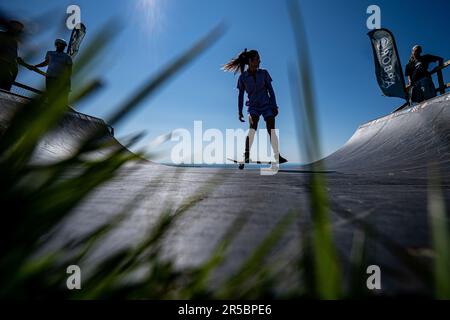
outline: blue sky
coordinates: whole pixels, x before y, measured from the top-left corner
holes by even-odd
[[[116,129],[116,136],[121,137],[144,130],[147,134],[143,143],[178,128],[185,128],[192,131],[194,120],[203,120],[203,129],[216,128],[224,131],[228,128],[246,128],[247,123],[241,124],[237,118],[237,76],[219,70],[222,65],[244,48],[259,50],[262,61],[261,67],[269,70],[280,108],[277,125],[280,130],[280,142],[282,154],[293,162],[303,161],[298,147],[288,73],[288,67],[295,63],[295,52],[292,32],[285,1],[275,0],[200,0],[90,1],[78,0],[67,2],[56,0],[35,1],[19,0],[0,7],[20,18],[32,18],[53,8],[58,12],[48,17],[46,31],[30,39],[26,49],[32,48],[43,57],[56,37],[68,38],[70,32],[59,27],[68,4],[78,4],[81,9],[82,20],[88,29],[84,45],[107,23],[119,23],[121,31],[110,45],[104,58],[91,73],[105,79],[105,89],[77,107],[80,111],[104,118],[142,83],[180,54],[221,20],[228,24],[227,32],[217,43],[181,72],[151,99],[144,101],[141,108]],[[373,3],[381,7],[382,26],[391,30],[395,35],[403,67],[409,58],[410,48],[415,44],[422,44],[424,52],[443,56],[446,60],[450,59],[450,43],[448,39],[450,2],[446,0],[417,1],[413,0],[380,0],[376,1],[354,0],[337,1],[313,0],[300,0],[303,11],[311,53],[323,154],[330,154],[346,142],[360,124],[388,113],[403,103],[401,99],[383,97],[375,79],[372,53],[366,27],[366,8]],[[25,70],[19,76],[18,81],[39,86],[43,79]],[[450,83],[450,73],[446,70],[445,79]],[[38,63],[42,59],[34,58],[31,63]]]

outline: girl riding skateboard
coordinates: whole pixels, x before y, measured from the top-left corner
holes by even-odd
[[[260,69],[260,57],[258,51],[246,49],[235,58],[223,66],[223,70],[237,73],[239,70],[240,74],[237,85],[239,91],[238,98],[238,114],[240,122],[245,122],[243,113],[244,97],[246,91],[248,99],[246,103],[250,129],[246,139],[244,158],[245,164],[250,162],[249,156],[255,133],[257,129],[260,116],[263,116],[270,139],[276,162],[281,164],[288,161],[280,155],[278,147],[278,138],[275,131],[275,118],[278,113],[278,108],[274,91],[271,83],[272,79],[268,71],[264,69]]]

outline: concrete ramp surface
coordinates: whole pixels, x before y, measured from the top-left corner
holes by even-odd
[[[119,142],[115,139],[111,128],[101,119],[78,112],[70,108],[68,111],[53,130],[46,134],[39,144],[32,158],[32,164],[46,164],[63,160],[73,154],[83,140],[87,138],[90,132],[100,130],[103,134],[100,143],[110,144],[110,147],[92,153],[88,156],[97,157],[107,155],[113,147],[122,147]],[[21,106],[25,105],[29,102],[28,98],[1,90],[0,91],[0,130],[4,130],[7,126],[9,121],[15,110]]]
[[[395,173],[410,174],[418,176],[424,176],[428,162],[433,162],[437,164],[447,173],[450,168],[450,95],[446,94],[412,107],[369,122],[360,126],[344,146],[334,153],[322,160],[323,165],[328,169],[344,173],[371,174]]]

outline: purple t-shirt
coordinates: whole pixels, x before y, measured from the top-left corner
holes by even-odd
[[[247,107],[262,107],[269,104],[275,107],[277,106],[274,92],[271,84],[272,80],[267,70],[263,69],[259,69],[256,73],[256,78],[247,71],[241,74],[238,80],[237,87],[241,96],[246,91],[248,99],[246,103]],[[241,100],[239,102],[239,109],[242,110]]]

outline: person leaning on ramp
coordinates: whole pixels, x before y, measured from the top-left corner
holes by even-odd
[[[275,118],[278,113],[278,108],[274,91],[271,84],[272,80],[268,71],[264,69],[260,69],[260,57],[258,51],[246,49],[235,58],[223,66],[223,71],[230,71],[236,73],[240,71],[240,76],[238,80],[237,87],[239,91],[238,99],[239,121],[245,122],[243,114],[244,94],[246,91],[248,99],[246,103],[250,129],[249,133],[246,139],[244,158],[244,163],[249,163],[250,159],[249,155],[260,116],[262,115],[266,123],[266,127],[270,138],[275,157],[276,162],[281,164],[288,161],[280,155],[278,148],[278,139],[275,132]],[[248,66],[247,70],[244,69]]]
[[[0,88],[5,90],[10,91],[18,73],[18,44],[24,27],[21,22],[13,20],[5,20],[0,17],[0,26],[6,31],[0,31]]]
[[[58,92],[63,98],[66,106],[68,103],[68,98],[71,86],[72,62],[72,58],[66,53],[64,51],[67,45],[66,41],[63,39],[56,39],[55,42],[56,51],[48,51],[43,62],[35,65],[34,68],[39,68],[47,66],[46,85],[47,92]]]
[[[422,56],[422,47],[419,45],[415,45],[412,49],[412,53],[406,68],[405,74],[408,80],[407,90],[411,89],[411,102],[416,102],[418,103],[432,98],[436,96],[436,90],[434,85],[428,68],[431,63],[438,62],[439,66],[443,65],[444,60],[440,57],[428,54]]]

